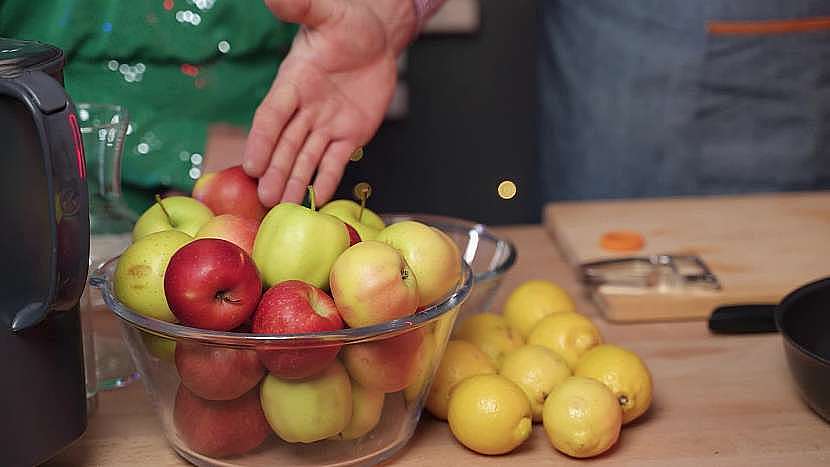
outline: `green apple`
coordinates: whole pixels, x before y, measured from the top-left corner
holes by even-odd
[[[352,328],[374,325],[413,314],[418,306],[417,278],[410,270],[400,253],[387,244],[371,240],[358,243],[350,247],[338,257],[331,270],[330,286],[333,298],[344,321]]]
[[[390,245],[400,251],[407,263],[414,273],[418,283],[419,307],[425,307],[435,303],[453,290],[460,278],[461,272],[461,257],[457,246],[448,236],[439,230],[416,221],[403,221],[388,226],[379,233],[376,240]]]
[[[139,330],[146,349],[152,355],[159,359],[170,363],[174,363],[174,359],[176,344],[176,340],[161,337],[144,331]]]
[[[299,380],[282,379],[270,374],[265,379],[261,386],[260,395],[261,405],[269,424],[277,435],[286,442],[310,443],[332,437],[340,433],[348,426],[352,416],[352,387],[348,374],[341,363],[336,360],[321,373],[311,378]]]
[[[164,290],[164,275],[170,259],[177,250],[192,240],[192,236],[177,230],[167,230],[150,234],[131,244],[119,258],[114,277],[114,291],[117,298],[128,307],[137,313],[164,321],[173,322],[175,318],[168,305]]]
[[[301,280],[322,289],[328,288],[330,271],[335,261],[349,246],[350,242],[348,232],[343,222],[333,216],[315,211],[313,204],[311,209],[292,203],[281,203],[272,208],[265,216],[255,237],[252,257],[260,272],[263,281],[268,287],[287,280]]]
[[[351,200],[342,199],[332,201],[323,206],[320,211],[334,216],[348,224],[357,231],[362,241],[373,240],[381,230],[385,228],[385,224],[381,218],[369,209],[364,208],[361,215],[361,205]]]
[[[200,228],[213,217],[213,212],[206,206],[196,199],[184,196],[175,196],[162,199],[157,197],[157,201],[140,216],[133,229],[133,242],[153,233],[168,230],[177,230],[185,233],[192,237],[196,235]]]
[[[367,388],[352,380],[352,414],[350,422],[344,430],[334,437],[334,439],[347,440],[351,440],[359,438],[370,432],[379,422],[381,417],[385,397],[385,393],[381,391]]]

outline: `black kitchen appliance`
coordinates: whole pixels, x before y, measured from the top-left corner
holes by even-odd
[[[60,49],[41,43],[0,38],[0,194],[1,214],[0,243],[0,399],[0,466],[34,465],[46,461],[81,436],[86,428],[86,398],[79,302],[86,281],[89,249],[89,219],[84,155],[74,106],[64,90],[62,72],[64,57]]]

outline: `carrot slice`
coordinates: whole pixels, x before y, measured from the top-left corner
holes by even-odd
[[[645,243],[644,237],[638,232],[627,230],[619,230],[604,233],[600,240],[600,246],[605,249],[611,251],[637,251],[643,248]]]

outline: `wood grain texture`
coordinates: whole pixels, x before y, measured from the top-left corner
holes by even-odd
[[[706,318],[717,305],[752,302],[777,302],[796,287],[830,274],[830,192],[772,194],[746,196],[556,203],[546,206],[544,222],[573,268],[586,261],[629,255],[604,251],[599,244],[600,235],[611,230],[628,229],[639,231],[646,239],[645,249],[635,254],[695,254],[700,256],[720,280],[723,287],[721,291],[667,293],[618,287],[602,286],[597,290],[595,301],[606,317],[616,321]]]
[[[599,318],[583,295],[568,265],[560,256],[541,226],[517,226],[498,230],[515,241],[519,252],[517,264],[507,277],[496,299],[500,305],[513,287],[530,278],[546,278],[562,284],[576,299],[580,310],[594,319],[607,341],[630,348],[642,356],[652,372],[655,383],[655,402],[642,420],[624,428],[618,445],[608,453],[589,461],[590,465],[685,466],[830,466],[830,427],[808,409],[798,396],[786,367],[780,335],[726,337],[709,335],[701,322],[614,324]],[[155,416],[140,384],[134,384],[126,389],[100,394],[100,408],[91,419],[89,429],[84,438],[48,464],[53,467],[83,465],[106,466],[137,465],[170,466],[187,465],[166,444]],[[584,461],[571,459],[557,452],[550,446],[540,425],[535,426],[532,437],[515,452],[505,456],[488,457],[476,454],[464,448],[453,439],[446,423],[437,421],[425,414],[412,441],[387,466],[526,465],[586,465]]]

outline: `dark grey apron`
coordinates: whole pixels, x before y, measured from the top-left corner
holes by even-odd
[[[541,9],[543,24],[539,57],[541,174],[545,199],[552,200],[732,193],[830,188],[830,0],[543,0]]]

